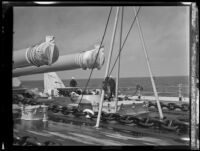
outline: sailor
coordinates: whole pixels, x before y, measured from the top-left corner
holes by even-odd
[[[115,96],[115,89],[116,85],[115,81],[112,77],[111,75],[108,81],[108,83],[110,87],[110,91],[111,95],[110,93],[111,97]]]
[[[182,84],[179,84],[178,86],[179,88],[178,93],[179,97],[179,101],[182,101],[183,100],[182,91]]]
[[[141,97],[141,92],[143,91],[143,87],[141,85],[137,84],[136,87],[136,93],[138,94],[138,98],[140,101]]]
[[[102,83],[102,88],[105,92],[105,96],[104,99],[107,99],[108,97],[107,98],[108,94],[108,78],[110,77],[106,77],[104,81]]]
[[[77,86],[77,82],[73,76],[70,82],[70,87],[76,87]]]
[[[106,77],[104,81],[103,82],[103,88],[108,97],[108,101],[111,101],[111,99],[114,95],[115,93],[115,89],[116,83],[115,85],[115,80],[110,76],[111,77]]]

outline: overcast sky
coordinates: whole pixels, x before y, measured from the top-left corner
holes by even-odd
[[[46,35],[54,35],[58,47],[61,55],[78,52],[89,49],[95,44],[100,43],[104,30],[110,7],[14,7],[14,50],[26,48],[33,44],[44,41]],[[187,7],[182,6],[166,7],[165,6],[157,7],[142,7],[138,15],[141,25],[150,60],[150,62],[154,76],[170,76],[189,75],[189,20]],[[121,77],[144,77],[149,76],[147,66],[138,31],[137,24],[135,24],[125,45],[121,57]],[[100,70],[94,70],[92,78],[100,78],[104,77],[110,44],[116,9],[114,6],[113,9],[110,20],[104,43],[106,60],[102,69]],[[90,70],[76,69],[78,70],[65,71],[57,72],[62,79],[69,79],[73,76],[76,78],[88,78]],[[133,7],[128,6],[124,10],[123,40],[127,32],[134,17]],[[19,78],[22,80],[32,80],[43,79],[43,74],[37,74],[39,75],[23,76]],[[118,27],[112,62],[116,57],[119,45],[119,29]],[[112,74],[114,78],[116,74],[116,68]]]

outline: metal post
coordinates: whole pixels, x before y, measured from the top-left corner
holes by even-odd
[[[191,140],[191,149],[194,150],[198,150],[199,147],[197,135],[197,119],[199,115],[197,113],[197,106],[199,100],[197,98],[198,89],[196,85],[197,83],[197,58],[196,56],[199,50],[198,47],[198,36],[199,38],[198,29],[199,31],[198,22],[198,9],[196,5],[196,3],[192,3],[192,5],[190,11],[190,45],[191,59],[190,63],[191,79],[190,78],[191,85],[190,89],[191,95],[190,93],[191,101]]]
[[[119,84],[120,70],[120,52],[119,53],[118,64],[117,72],[116,87],[115,94],[116,98],[115,103],[115,112],[117,112],[118,102],[118,90]],[[123,9],[125,8],[121,7],[121,26],[120,33],[120,37],[119,41],[120,40],[119,45],[119,52],[120,50],[121,48],[122,36],[122,32],[123,18]]]
[[[150,76],[151,80],[151,81],[153,88],[154,93],[157,104],[158,109],[160,118],[161,121],[163,119],[163,115],[159,100],[155,84],[152,73],[149,61],[149,59],[146,49],[143,36],[140,25],[139,18],[136,16],[136,19],[139,31],[140,39],[141,39],[143,48],[147,63]],[[134,11],[136,15],[136,11],[136,10],[134,7]]]
[[[113,31],[111,44],[109,54],[108,61],[106,69],[105,77],[109,76],[108,75],[109,68],[112,54],[114,43],[115,36],[117,24],[119,15],[119,7],[117,7],[117,9],[116,13],[114,26]],[[95,127],[97,128],[99,127],[101,114],[102,108],[104,97],[105,92],[106,91],[102,90],[100,103],[99,106],[98,115]]]

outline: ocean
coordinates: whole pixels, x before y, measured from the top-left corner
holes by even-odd
[[[170,76],[166,77],[154,77],[155,82],[159,97],[160,96],[171,96],[175,97],[178,96],[178,92],[179,90],[178,85],[182,83],[182,95],[185,97],[189,97],[189,76]],[[140,84],[143,88],[142,95],[153,95],[153,90],[151,82],[150,77],[131,77],[126,78],[120,78],[119,81],[119,91],[126,95],[132,95],[135,93],[136,89],[136,85]],[[23,87],[32,89],[33,88],[37,88],[41,91],[43,91],[44,87],[44,85],[43,80],[37,80],[32,81],[22,81],[22,83]],[[91,89],[101,88],[103,79],[91,79],[89,83],[88,88]],[[78,87],[84,88],[86,84],[87,80],[88,79],[76,79],[77,83],[78,83]],[[72,79],[66,79],[62,80],[66,87],[69,86],[69,81]]]

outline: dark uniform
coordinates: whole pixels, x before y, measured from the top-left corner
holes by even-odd
[[[115,96],[115,90],[116,84],[114,79],[110,77],[108,81],[110,88],[111,97],[114,96]]]
[[[106,77],[104,81],[103,82],[103,88],[108,97],[109,102],[110,100],[113,96],[114,94],[115,96],[115,85],[116,87],[115,80],[114,79],[110,77]]]
[[[71,79],[70,83],[70,87],[76,87],[77,85],[77,83],[75,79]]]

